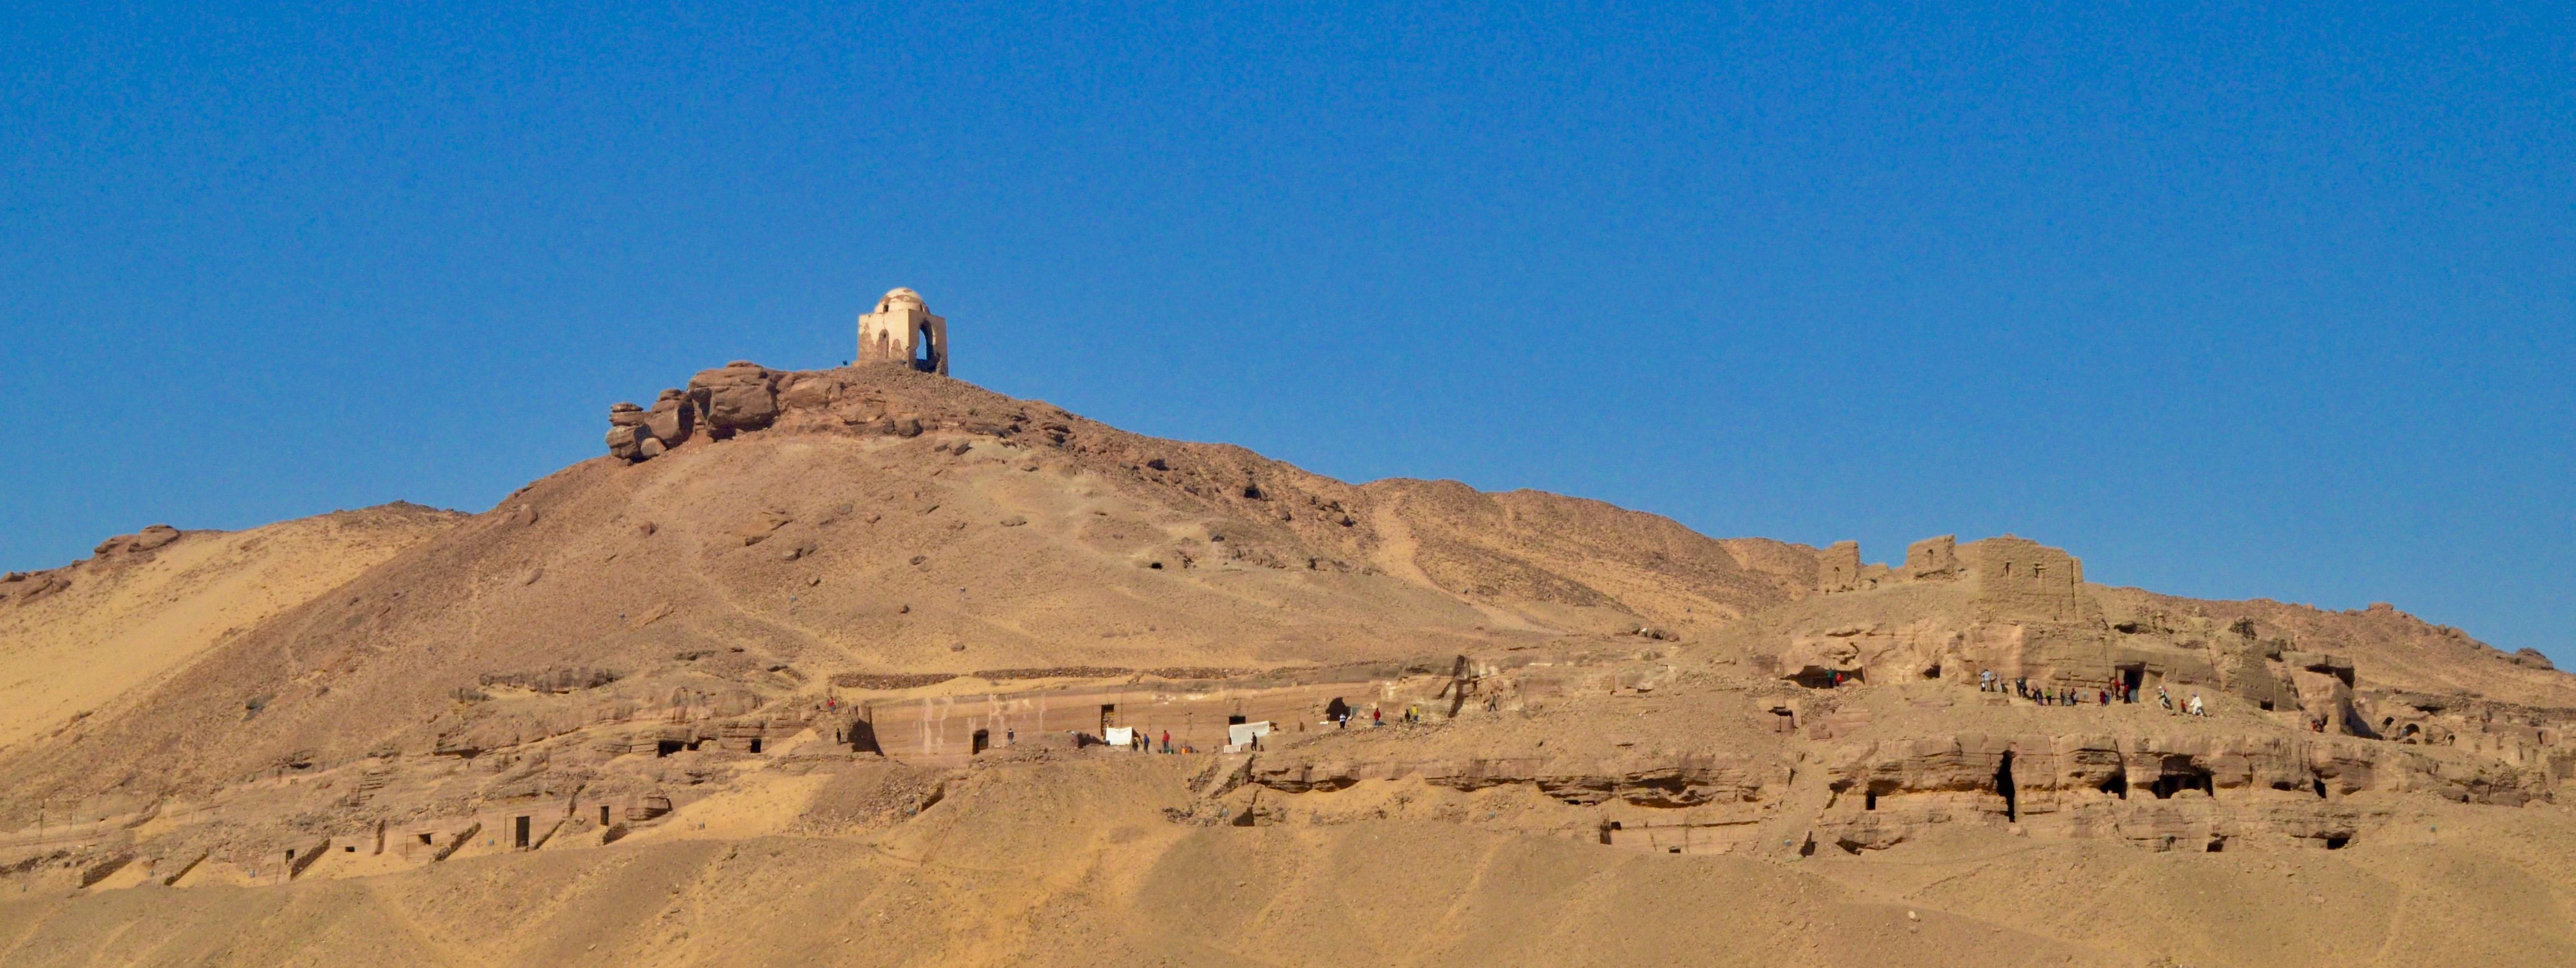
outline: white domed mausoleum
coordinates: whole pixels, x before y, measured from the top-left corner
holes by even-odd
[[[894,363],[945,376],[949,373],[949,347],[944,318],[928,312],[919,294],[908,288],[894,288],[881,298],[874,311],[858,318],[858,363]]]

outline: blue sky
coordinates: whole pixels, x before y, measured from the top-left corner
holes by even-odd
[[[1598,497],[1720,534],[1859,541],[1876,561],[1929,534],[2021,534],[2074,550],[2095,580],[2207,597],[2265,597],[2343,609],[2383,600],[2495,643],[2576,661],[2576,445],[2576,30],[2567,7],[2113,6],[1019,5],[894,8],[351,4],[335,10],[80,5],[15,9],[0,25],[0,381],[13,415],[0,468],[0,569],[54,566],[149,522],[228,528],[399,499],[480,511],[526,481],[599,452],[604,411],[734,358],[813,368],[848,359],[854,317],[890,286],[914,286],[952,323],[958,376],[1147,433],[1239,443],[1341,478],[1437,477]]]

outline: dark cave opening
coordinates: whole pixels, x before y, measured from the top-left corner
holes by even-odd
[[[2005,751],[2001,756],[1999,766],[1994,776],[1995,791],[2004,799],[2007,822],[2017,822],[2017,793],[2011,770],[2014,757],[2012,751]]]

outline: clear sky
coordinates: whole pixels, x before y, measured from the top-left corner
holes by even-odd
[[[600,452],[605,410],[736,358],[807,369],[850,358],[855,316],[893,285],[916,287],[953,327],[957,376],[1153,435],[1234,442],[1348,480],[1404,475],[1583,495],[1669,515],[1711,535],[1859,541],[1875,561],[1926,535],[2019,533],[2078,553],[2093,580],[2207,597],[2268,597],[2340,609],[2385,600],[2508,649],[2534,646],[2576,665],[2576,77],[2576,27],[2568,3],[2394,10],[2367,4],[1882,5],[929,5],[686,9],[682,5],[346,4],[339,11],[98,4],[15,5],[0,21],[0,569],[57,566],[146,523],[229,528],[400,499],[482,511],[524,482]]]

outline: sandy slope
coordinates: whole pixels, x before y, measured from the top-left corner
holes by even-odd
[[[2104,843],[2036,843],[1994,833],[1962,835],[1857,858],[1826,856],[1782,864],[1732,857],[1661,857],[1415,819],[1248,827],[1175,827],[1157,811],[1188,799],[1181,783],[1198,758],[1094,758],[979,769],[913,822],[850,836],[672,836],[638,844],[491,855],[381,876],[333,876],[336,856],[290,887],[131,888],[0,900],[0,959],[12,964],[128,964],[1133,965],[2123,965],[2364,966],[2570,963],[2575,839],[2564,810],[2429,809],[2420,835],[2336,853],[2155,854]]]
[[[294,520],[239,532],[196,531],[145,554],[95,558],[54,572],[72,582],[69,589],[17,607],[0,607],[0,749],[64,726],[69,718],[95,712],[173,670],[216,644],[348,581],[401,550],[452,525],[463,516],[410,505],[391,505]]]

